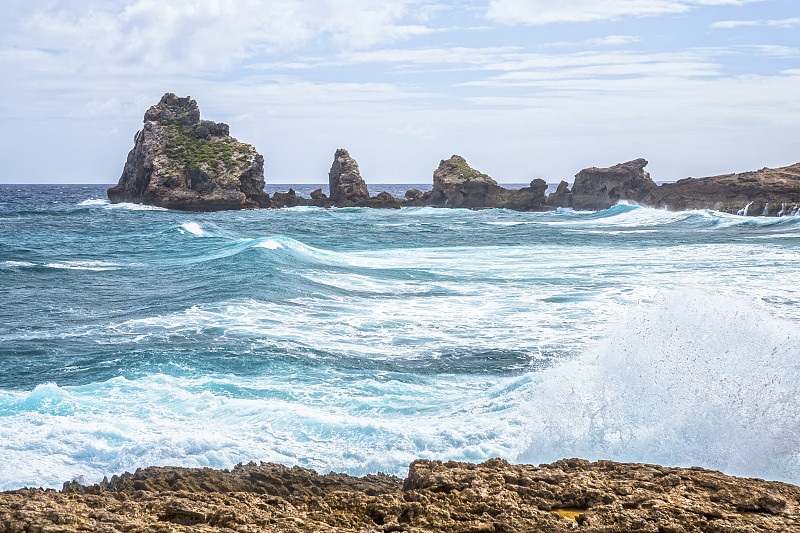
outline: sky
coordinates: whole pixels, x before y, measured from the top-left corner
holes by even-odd
[[[524,183],[536,178],[571,181],[579,169],[646,157],[653,180],[662,181],[789,165],[800,161],[800,2],[794,0],[272,0],[3,0],[0,20],[0,183],[116,183],[145,111],[167,91],[197,99],[203,118],[230,124],[233,137],[254,145],[265,158],[265,179],[272,183],[325,183],[336,148],[348,148],[368,183],[428,183],[439,161],[458,153],[477,169],[504,183]]]

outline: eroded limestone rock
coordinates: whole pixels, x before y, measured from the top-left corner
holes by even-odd
[[[520,189],[505,189],[489,176],[470,167],[464,158],[454,154],[450,159],[443,160],[433,174],[433,190],[429,202],[433,206],[476,209],[491,208],[503,208],[521,211],[545,211],[551,209],[546,203],[544,193],[548,185],[541,179],[532,180],[530,186]]]
[[[609,531],[738,533],[800,531],[800,487],[782,483],[738,478],[699,468],[668,468],[655,465],[569,459],[541,466],[513,465],[497,458],[481,464],[419,460],[411,463],[406,480],[380,474],[357,478],[341,474],[320,475],[311,470],[266,463],[240,465],[229,471],[224,470],[153,467],[115,477],[103,484],[87,487],[67,482],[63,491],[28,489],[0,493],[0,533],[31,531],[56,531],[67,533],[82,531],[209,531],[310,531],[354,532],[358,531],[459,532],[473,531],[496,532],[529,531],[605,533]]]
[[[756,171],[701,178],[686,178],[673,183],[662,184],[644,199],[648,205],[680,210],[689,209],[712,209],[729,213],[756,216],[783,216],[797,213],[800,206],[800,163],[776,169],[764,168]]]
[[[112,203],[127,202],[140,203],[182,210],[203,211],[265,207],[270,206],[269,197],[264,191],[263,158],[252,146],[230,137],[228,125],[200,119],[200,112],[196,102],[189,97],[181,98],[172,93],[168,93],[145,113],[143,129],[136,134],[134,147],[129,154],[118,184],[108,189],[108,196]]]
[[[344,207],[358,205],[369,200],[369,193],[365,182],[361,176],[357,162],[350,155],[346,149],[338,149],[335,153],[333,162],[329,174],[329,200],[337,206]]]
[[[572,207],[579,210],[603,210],[614,206],[621,200],[643,202],[657,186],[644,169],[648,162],[642,158],[604,168],[593,167],[581,170],[575,177],[571,193]]]

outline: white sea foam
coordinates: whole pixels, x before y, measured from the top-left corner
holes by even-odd
[[[202,237],[206,235],[202,227],[196,222],[191,221],[181,224],[180,228],[182,233],[188,232],[198,237]]]
[[[0,264],[3,268],[14,270],[18,270],[17,269],[30,267],[37,266],[33,263],[22,261],[17,261],[10,260],[4,261]]]
[[[145,211],[168,211],[168,209],[161,207],[143,204],[139,204],[123,202],[121,203],[109,204],[104,208],[109,209],[120,209],[124,210]]]
[[[264,248],[272,250],[278,249],[283,247],[277,240],[273,239],[268,239],[255,245],[255,247]]]
[[[116,270],[119,265],[120,264],[102,261],[85,260],[83,261],[63,261],[47,263],[44,266],[48,268],[74,270],[104,271],[109,270]]]
[[[82,201],[77,204],[80,206],[90,206],[105,205],[109,205],[110,203],[108,199],[97,198],[93,198]]]

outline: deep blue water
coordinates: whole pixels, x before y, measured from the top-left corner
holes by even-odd
[[[404,475],[409,461],[421,457],[478,461],[496,457],[535,463],[575,456],[710,467],[730,473],[800,482],[800,218],[741,217],[709,211],[670,212],[626,205],[599,212],[528,213],[417,208],[391,210],[303,208],[213,213],[185,213],[129,204],[108,205],[103,186],[5,186],[0,194],[0,490],[29,485],[57,486],[72,477],[90,482],[147,464],[228,467],[240,461],[260,460],[360,474],[379,470]],[[375,186],[399,196],[413,185]],[[294,189],[305,195],[318,186],[297,185]]]

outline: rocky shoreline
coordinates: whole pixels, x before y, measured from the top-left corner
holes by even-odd
[[[342,474],[319,475],[312,470],[269,463],[238,465],[230,470],[153,467],[117,476],[91,487],[67,481],[62,490],[24,489],[0,493],[0,533],[103,531],[107,532],[252,531],[298,532],[303,531],[360,532],[490,532],[535,531],[560,532],[580,531],[591,532],[631,531],[660,533],[697,531],[712,532],[800,531],[800,487],[778,482],[733,477],[700,468],[668,468],[655,465],[567,459],[541,466],[513,465],[497,458],[481,464],[419,460],[411,463],[406,480],[378,473],[358,478]]]
[[[329,174],[329,197],[319,188],[306,199],[292,191],[270,195],[264,192],[264,159],[254,148],[231,137],[228,125],[200,119],[198,104],[189,97],[182,98],[168,92],[145,113],[143,129],[137,134],[118,184],[107,191],[111,203],[128,202],[141,203],[174,209],[197,211],[305,206],[394,208],[423,206],[477,209],[500,208],[522,211],[550,211],[562,208],[597,210],[609,208],[621,201],[668,209],[710,209],[742,215],[786,216],[800,214],[800,163],[787,167],[703,178],[688,178],[658,186],[644,169],[648,161],[638,159],[606,168],[586,168],[576,174],[572,188],[566,180],[560,183],[556,192],[546,195],[547,183],[537,178],[523,189],[505,189],[489,176],[470,167],[463,157],[456,155],[442,161],[433,174],[433,188],[429,191],[409,190],[401,200],[385,191],[371,198],[355,160],[345,149],[337,149]]]

